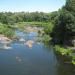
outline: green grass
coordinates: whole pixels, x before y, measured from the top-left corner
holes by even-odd
[[[11,38],[15,35],[14,31],[12,26],[8,25],[7,25],[0,23],[0,34],[4,35]]]
[[[48,24],[50,22],[17,22],[19,23],[15,23],[15,25],[20,25],[31,26],[29,25],[34,26],[43,26]]]
[[[57,52],[63,56],[65,55],[71,58],[71,61],[70,61],[74,66],[75,64],[75,53],[69,48],[64,48],[57,45],[54,47],[56,52]]]
[[[52,32],[52,30],[54,25],[50,22],[18,22],[20,23],[15,23],[15,26],[22,30],[25,30],[23,29],[27,26],[34,26],[39,27],[43,27],[45,32],[45,33],[49,34],[48,33]]]
[[[57,45],[55,46],[55,50],[61,54],[62,55],[71,55],[72,51],[72,50],[68,48],[64,48]]]

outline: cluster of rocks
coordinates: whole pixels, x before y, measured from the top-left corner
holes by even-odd
[[[8,46],[10,45],[8,44],[10,44],[12,40],[7,37],[3,35],[0,35],[0,44],[2,44],[2,46],[0,48],[7,49],[12,48]]]

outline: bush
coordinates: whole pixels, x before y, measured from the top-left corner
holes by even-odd
[[[12,28],[7,25],[3,24],[0,24],[0,34],[2,34],[8,37],[12,38],[13,37],[15,33],[13,29],[12,31]]]
[[[54,47],[56,51],[60,53],[62,55],[71,55],[72,51],[72,50],[67,48],[67,49],[59,46],[57,45]]]

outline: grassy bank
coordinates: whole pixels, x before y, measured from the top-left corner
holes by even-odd
[[[15,27],[20,29],[22,30],[26,29],[24,28],[30,26],[33,27],[43,27],[45,32],[50,32],[52,30],[53,26],[51,22],[19,22],[14,24]]]
[[[15,34],[15,33],[12,26],[10,25],[8,25],[0,23],[0,34],[5,35],[7,37],[12,38]]]
[[[56,45],[54,48],[56,52],[62,56],[62,57],[66,56],[70,58],[69,60],[70,60],[69,62],[66,58],[66,61],[73,64],[74,66],[75,64],[75,54],[70,48],[66,48]]]

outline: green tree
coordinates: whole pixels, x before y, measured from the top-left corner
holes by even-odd
[[[63,7],[67,9],[66,10],[71,12],[75,12],[75,0],[66,0],[66,5]]]
[[[53,38],[55,38],[58,43],[64,44],[65,42],[65,44],[71,41],[72,38],[73,40],[73,35],[71,35],[75,33],[75,17],[69,12],[65,10],[62,10],[59,14],[55,19],[55,25],[53,29]]]
[[[56,17],[54,21],[54,25],[55,25],[53,29],[52,36],[54,40],[54,42],[64,44],[71,44],[71,41],[75,35],[75,0],[66,0],[66,2],[65,6],[63,6],[61,10],[57,12],[59,13],[57,17]]]

